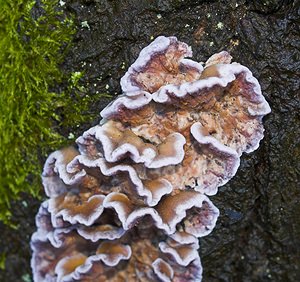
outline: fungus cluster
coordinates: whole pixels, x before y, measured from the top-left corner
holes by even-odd
[[[258,82],[247,68],[237,63],[231,63],[231,57],[226,51],[213,55],[204,65],[185,58],[192,56],[191,48],[174,37],[161,36],[141,51],[140,55],[121,80],[122,94],[101,112],[102,119],[100,124],[86,131],[76,142],[76,147],[70,147],[52,153],[46,161],[42,177],[47,199],[41,206],[36,218],[37,231],[33,234],[31,242],[33,253],[31,264],[35,281],[61,282],[80,281],[164,281],[201,281],[202,269],[198,251],[198,238],[209,234],[214,228],[219,212],[208,197],[217,193],[218,187],[230,180],[236,173],[242,153],[254,151],[263,137],[262,117],[270,112],[270,107],[262,95]]]

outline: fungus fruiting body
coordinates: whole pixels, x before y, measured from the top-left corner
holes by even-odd
[[[86,131],[76,140],[77,146],[53,152],[47,159],[42,176],[44,188],[49,199],[42,204],[36,218],[37,230],[32,237],[31,244],[33,252],[32,263],[34,281],[201,281],[202,277],[198,238],[208,235],[214,228],[219,212],[208,197],[217,193],[218,188],[234,176],[238,168],[241,154],[257,149],[263,136],[262,117],[270,112],[270,107],[262,95],[258,82],[247,68],[237,63],[231,63],[231,57],[226,51],[213,55],[204,65],[185,58],[192,56],[191,48],[174,37],[161,36],[141,51],[140,55],[121,80],[122,94],[101,112],[102,119],[100,124]]]

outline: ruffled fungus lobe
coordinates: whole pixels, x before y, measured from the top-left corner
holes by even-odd
[[[271,111],[261,92],[259,84],[247,68],[231,61],[231,57],[226,51],[213,55],[204,65],[184,58],[192,55],[191,48],[174,37],[159,37],[141,52],[138,58],[121,80],[123,93],[101,112],[103,119],[100,124],[90,129],[77,139],[78,150],[72,147],[55,152],[49,156],[44,168],[43,181],[48,200],[43,203],[36,218],[37,231],[33,234],[31,243],[33,254],[31,262],[35,281],[184,281],[202,281],[202,269],[198,251],[198,238],[209,234],[214,228],[219,212],[207,196],[216,194],[219,187],[231,179],[237,171],[242,153],[254,151],[263,137],[262,117]]]

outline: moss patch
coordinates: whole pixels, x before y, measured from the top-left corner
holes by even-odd
[[[75,32],[75,27],[72,20],[64,15],[57,5],[58,1],[49,0],[41,2],[37,8],[36,1],[26,0],[2,0],[0,19],[0,137],[0,173],[1,177],[0,184],[0,220],[8,224],[11,215],[10,206],[11,201],[19,198],[21,192],[25,192],[38,197],[41,190],[40,175],[44,158],[50,151],[68,143],[68,138],[58,133],[59,128],[64,127],[70,129],[81,124],[86,117],[83,113],[87,111],[88,105],[100,96],[91,98],[84,94],[84,88],[79,86],[79,80],[83,73],[63,74],[58,66],[62,61]],[[55,85],[64,85],[64,87],[56,87],[64,90],[54,92],[50,89]],[[61,83],[67,80],[67,84]]]

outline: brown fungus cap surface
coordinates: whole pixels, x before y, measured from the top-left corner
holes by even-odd
[[[259,84],[247,68],[231,61],[231,56],[224,51],[214,55],[203,65],[186,58],[192,56],[191,48],[174,37],[161,36],[141,51],[140,55],[121,80],[122,94],[101,112],[103,119],[100,124],[86,131],[77,140],[78,149],[68,148],[52,153],[46,162],[43,174],[43,183],[48,199],[41,206],[36,219],[37,231],[33,234],[31,243],[33,254],[31,263],[35,281],[84,281],[184,281],[202,281],[202,268],[200,260],[198,238],[208,235],[214,228],[219,212],[208,197],[217,193],[218,189],[234,176],[239,166],[241,153],[256,150],[263,135],[262,117],[270,112],[270,108],[262,95]]]

